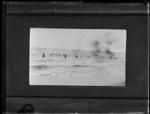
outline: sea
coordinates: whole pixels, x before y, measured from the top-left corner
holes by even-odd
[[[32,85],[46,85],[52,86],[56,85],[71,86],[126,86],[126,81],[125,64],[125,53],[121,52],[114,52],[114,54],[112,58],[110,58],[110,55],[104,52],[100,52],[98,55],[94,56],[94,51],[83,50],[71,49],[73,50],[63,49],[62,49],[40,48],[30,48],[30,53],[29,74],[29,84]]]

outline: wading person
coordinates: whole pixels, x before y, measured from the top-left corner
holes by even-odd
[[[114,55],[115,54],[108,49],[106,49],[106,53],[108,54],[110,59],[112,59]]]
[[[43,53],[42,58],[46,57],[45,56],[45,53]]]
[[[67,55],[66,54],[63,55],[66,59]]]
[[[78,58],[78,55],[74,56],[77,58]]]

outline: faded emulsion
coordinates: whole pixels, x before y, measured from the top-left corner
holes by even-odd
[[[126,77],[125,74],[125,59],[126,51],[125,53],[126,47],[126,31],[121,29],[120,30],[110,29],[65,29],[43,28],[31,28],[30,33],[30,74],[29,79],[30,85],[64,85],[87,86],[125,86]]]

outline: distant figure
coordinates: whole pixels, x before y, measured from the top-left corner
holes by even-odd
[[[106,51],[106,52],[110,57],[110,59],[112,59],[114,55],[113,51],[112,53],[108,48]]]
[[[45,53],[43,53],[42,57],[44,58],[45,57]]]
[[[65,59],[67,56],[65,53],[64,55]]]
[[[74,56],[77,58],[78,58],[78,55]]]

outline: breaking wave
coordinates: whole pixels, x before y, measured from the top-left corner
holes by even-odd
[[[50,67],[46,65],[35,65],[31,67],[34,69],[39,70],[49,69],[48,68]]]

